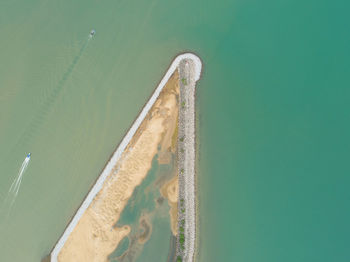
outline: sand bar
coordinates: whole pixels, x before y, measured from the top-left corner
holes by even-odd
[[[186,59],[192,61],[194,66],[193,69],[194,73],[192,75],[195,82],[200,78],[202,64],[200,60],[196,55],[189,53],[185,53],[176,57],[170,66],[167,72],[150,98],[133,124],[112,156],[94,185],[72,219],[59,240],[51,252],[51,261],[56,262],[59,254],[68,239],[95,197],[101,190],[107,178],[112,172],[117,163],[133,137],[148,113],[154,104],[162,90],[179,65],[182,60]],[[129,229],[125,228],[120,234],[127,234],[128,230]]]
[[[169,138],[174,132],[173,126],[176,121],[175,116],[178,109],[177,97],[179,93],[179,86],[178,74],[177,70],[169,80],[151,109],[123,153],[120,159],[109,174],[100,191],[95,197],[68,238],[65,244],[58,255],[58,262],[65,262],[87,261],[102,262],[108,261],[108,257],[117,247],[122,239],[130,233],[130,226],[126,225],[117,228],[116,224],[129,199],[132,195],[135,189],[143,180],[147,175],[152,165],[152,161],[155,157],[160,144],[170,144],[171,140]],[[152,228],[148,221],[147,217],[141,220],[141,226],[146,229],[145,233],[139,236],[139,242],[146,242],[150,235]],[[162,149],[166,152],[169,147]]]

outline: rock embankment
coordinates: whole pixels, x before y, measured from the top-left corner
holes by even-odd
[[[180,62],[179,67],[180,92],[179,103],[179,115],[178,138],[178,160],[179,182],[178,222],[177,253],[177,261],[181,261],[192,262],[194,258],[196,231],[195,181],[195,85],[197,80],[195,76],[196,70],[196,66],[193,60],[189,59],[185,59]]]

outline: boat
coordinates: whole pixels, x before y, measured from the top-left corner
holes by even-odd
[[[90,32],[90,37],[93,37],[95,34],[96,32],[93,28]]]
[[[31,157],[31,153],[28,153],[26,158],[30,158]]]

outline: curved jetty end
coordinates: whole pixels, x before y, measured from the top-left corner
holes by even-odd
[[[195,55],[191,53],[185,53],[175,57],[168,70],[113,154],[100,175],[64,231],[62,235],[45,261],[59,262],[94,261],[107,261],[108,256],[115,250],[122,239],[130,234],[131,230],[130,226],[117,227],[116,225],[124,208],[135,189],[145,178],[152,165],[152,161],[158,152],[158,162],[166,162],[169,158],[166,151],[170,148],[175,148],[177,163],[177,176],[167,184],[164,195],[172,203],[170,213],[173,233],[176,237],[176,249],[174,253],[174,261],[194,261],[196,236],[195,157],[195,84],[200,78],[202,66],[201,60]]]

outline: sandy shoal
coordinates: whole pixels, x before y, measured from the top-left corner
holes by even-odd
[[[179,183],[177,174],[175,174],[175,176],[169,181],[164,185],[163,185],[161,189],[161,193],[168,201],[168,203],[170,207],[169,213],[170,217],[171,227],[172,234],[175,236],[177,235],[177,231],[178,205],[179,187]]]
[[[69,262],[86,261],[101,262],[108,261],[108,255],[114,251],[120,241],[130,233],[130,227],[126,226],[119,228],[114,227],[136,186],[138,186],[146,176],[151,167],[152,160],[157,152],[158,145],[160,144],[162,149],[160,154],[162,161],[167,162],[168,158],[166,154],[168,148],[171,143],[172,134],[175,130],[174,121],[174,117],[177,118],[178,106],[177,96],[178,94],[178,75],[176,70],[174,74],[170,79],[152,108],[131,141],[121,158],[115,166],[104,183],[102,188],[83,215],[66,242],[58,256],[58,262]]]

